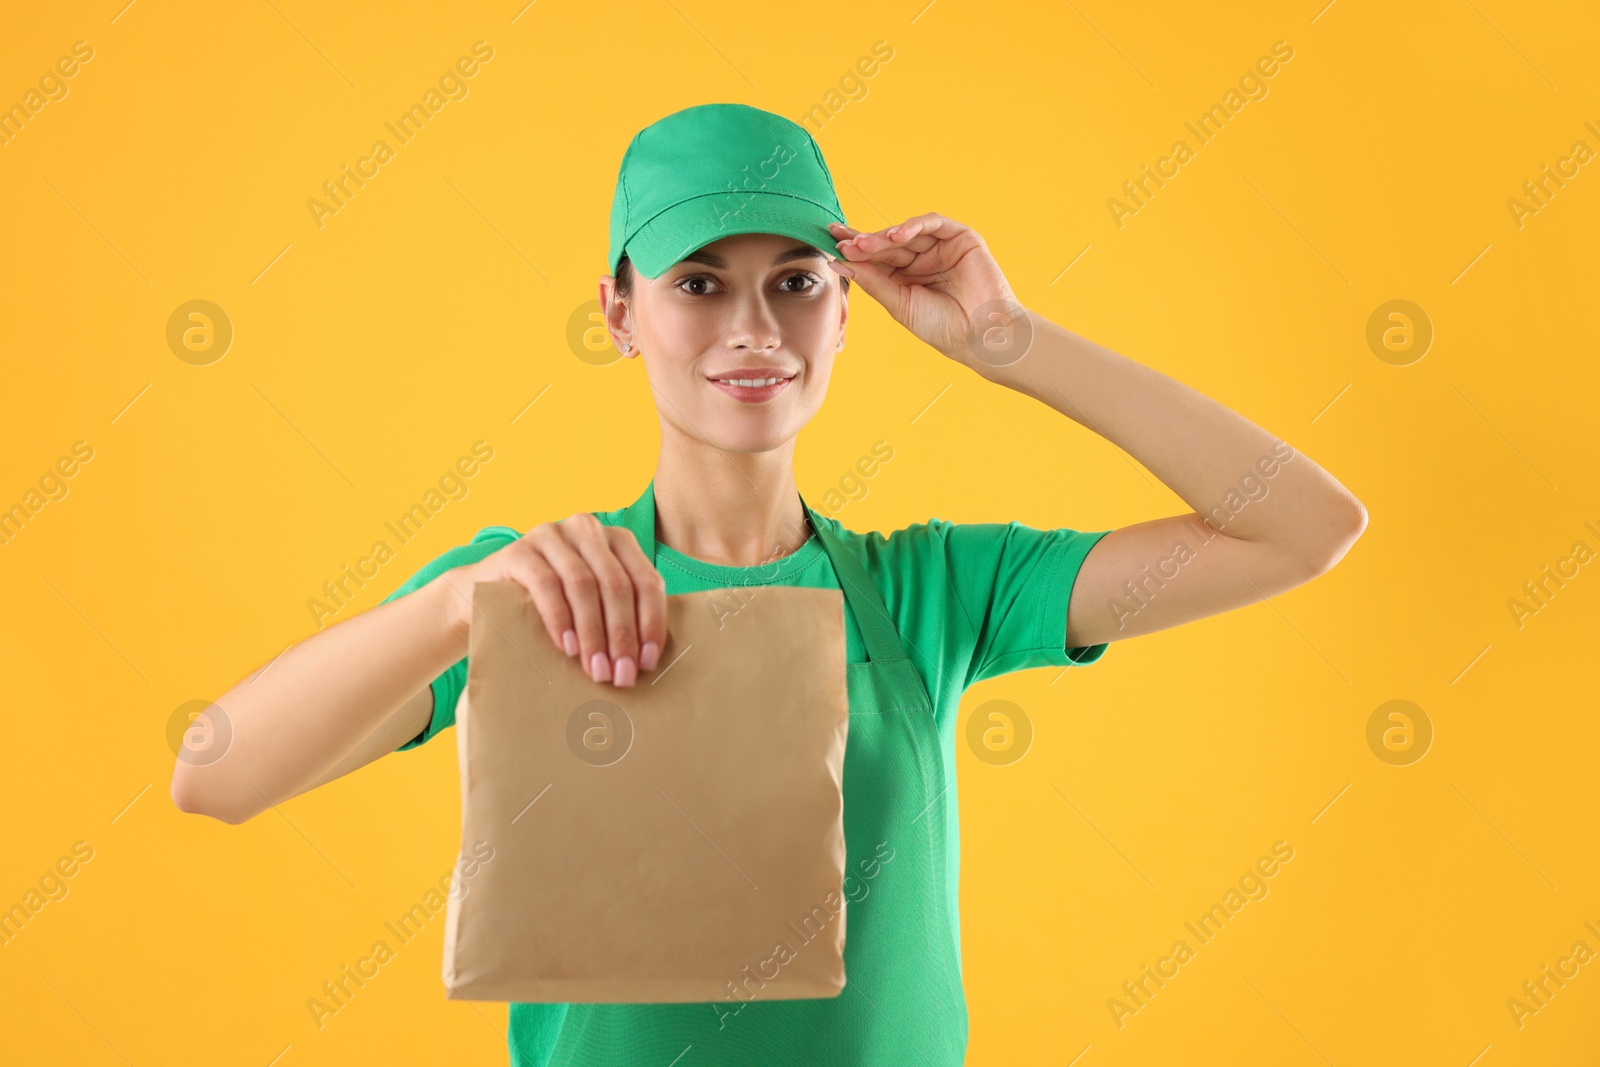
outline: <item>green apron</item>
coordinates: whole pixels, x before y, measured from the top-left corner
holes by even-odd
[[[869,660],[846,665],[849,721],[842,785],[846,859],[845,987],[837,997],[795,1000],[762,1000],[657,1004],[511,1004],[513,1067],[543,1063],[542,1052],[554,1038],[550,1067],[627,1064],[652,1067],[722,1065],[862,1067],[925,1064],[931,1067],[957,1067],[964,1061],[969,1025],[960,971],[958,916],[953,914],[945,819],[952,769],[944,762],[929,691],[908,656],[879,593],[858,559],[801,498],[801,502],[837,573],[848,611],[863,638]],[[633,532],[652,566],[656,557],[654,480],[620,520]],[[517,1035],[540,1048],[522,1048]]]

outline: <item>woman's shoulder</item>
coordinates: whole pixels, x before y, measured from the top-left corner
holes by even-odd
[[[445,571],[476,562],[522,536],[515,529],[505,526],[488,526],[480,529],[469,542],[452,546],[431,558],[411,574],[403,583],[383,599],[385,603],[415,590]]]
[[[512,527],[501,525],[494,525],[481,528],[473,537],[469,543],[475,544],[495,542],[506,543],[520,539],[522,533]]]
[[[527,532],[508,525],[489,525],[479,529],[467,544],[456,546],[455,551],[465,550],[471,546],[488,545],[498,548],[520,539]],[[626,508],[620,508],[608,511],[595,511],[589,512],[606,525],[616,525],[621,523]]]
[[[877,529],[858,530],[845,526],[838,517],[817,512],[815,516],[828,526],[830,532],[842,539],[859,545],[877,549],[907,547],[941,541],[956,524],[937,517],[899,527],[885,532]]]
[[[1006,521],[960,522],[934,517],[885,532],[874,530],[859,531],[846,528],[836,517],[820,516],[841,543],[847,546],[869,566],[895,571],[962,570],[993,570],[1009,561],[1053,553],[1082,554],[1110,530],[1085,531],[1069,528],[1035,527],[1017,520]]]
[[[870,573],[879,573],[890,579],[943,568],[947,555],[947,538],[957,525],[935,517],[886,531],[875,529],[851,529],[837,517],[817,513],[816,518],[825,525],[835,541],[859,560]]]
[[[493,525],[480,528],[467,543],[452,545],[429,562],[420,573],[427,573],[429,577],[443,570],[475,562],[523,536],[520,532],[509,526]]]

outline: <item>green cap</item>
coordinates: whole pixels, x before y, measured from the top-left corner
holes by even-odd
[[[620,166],[610,219],[609,270],[614,276],[624,252],[641,275],[653,279],[689,254],[721,238],[745,233],[773,233],[804,241],[836,259],[836,239],[827,229],[828,222],[845,222],[829,171],[814,138],[801,126],[785,117],[743,104],[719,103],[693,106],[664,117],[639,132],[627,148]]]

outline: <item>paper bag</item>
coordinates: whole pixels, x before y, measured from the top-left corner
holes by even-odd
[[[462,874],[469,844],[493,850],[493,863],[470,863],[471,878],[449,897],[443,964],[448,999],[572,1003],[724,1001],[733,989],[758,990],[761,999],[834,998],[844,987],[845,904],[842,775],[849,720],[841,591],[764,585],[668,596],[668,637],[657,667],[626,689],[590,680],[574,658],[555,647],[525,589],[512,581],[475,584],[467,685],[456,725],[462,792]]]

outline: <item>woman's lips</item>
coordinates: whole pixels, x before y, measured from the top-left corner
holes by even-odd
[[[782,378],[774,384],[763,386],[744,386],[714,379],[707,379],[713,386],[744,403],[759,403],[764,402],[778,395],[792,382],[793,378]]]

